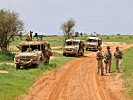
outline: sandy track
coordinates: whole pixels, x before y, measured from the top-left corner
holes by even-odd
[[[97,63],[95,57],[96,53],[95,52],[91,52],[84,57],[82,57],[75,59],[72,61],[71,61],[60,68],[52,72],[48,73],[37,80],[34,85],[28,92],[27,96],[24,97],[24,100],[125,100],[125,99],[122,94],[122,92],[125,90],[123,89],[122,88],[122,80],[118,77],[121,75],[117,75],[117,77],[113,78],[110,75],[102,76],[97,75],[96,72],[97,68],[96,67]],[[119,44],[115,44],[110,43],[108,44],[103,44],[103,48],[104,47],[107,45],[111,45],[113,51],[115,50],[115,46]],[[122,44],[119,46],[123,49],[125,49],[132,46],[133,45],[127,44],[129,45]]]

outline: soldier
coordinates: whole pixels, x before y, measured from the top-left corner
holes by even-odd
[[[43,46],[42,53],[42,61],[43,59],[44,63],[49,64],[49,60],[51,55],[52,57],[52,52],[50,46],[50,44],[47,44],[47,46]]]
[[[27,33],[26,34],[26,41],[32,41],[32,33],[34,32],[31,31]]]
[[[112,54],[110,50],[110,46],[107,46],[107,51],[104,55],[105,60],[104,61],[106,66],[105,69],[106,73],[109,72],[109,74],[111,70],[111,66]],[[107,70],[108,70],[108,71],[107,72]]]
[[[102,47],[100,47],[99,46],[98,51],[96,55],[96,58],[98,62],[98,73],[97,71],[98,75],[100,70],[101,70],[101,75],[104,75],[104,70],[103,63],[103,59],[104,57],[102,53]]]
[[[120,68],[122,72],[122,61],[123,55],[122,51],[120,51],[118,46],[117,46],[115,51],[114,54],[116,62],[116,69],[119,74],[120,72]]]

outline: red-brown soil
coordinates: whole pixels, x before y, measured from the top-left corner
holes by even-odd
[[[91,53],[85,55],[84,57],[80,57],[73,60],[64,65],[58,69],[56,69],[56,70],[43,75],[44,76],[40,77],[30,89],[27,94],[28,95],[23,98],[25,100],[126,100],[122,93],[124,90],[122,87],[123,80],[120,78],[120,74],[115,75],[117,76],[112,76],[109,74],[105,74],[105,76],[103,76],[97,75],[96,70],[97,72],[97,62],[95,56],[96,56],[96,52],[89,52]],[[112,46],[111,47],[112,52],[114,52],[116,46],[119,45],[120,47],[120,49],[125,49],[130,47],[133,46],[132,44],[126,44],[108,43],[104,43],[103,46],[104,50],[103,48],[103,51],[107,50],[104,48],[108,45]]]

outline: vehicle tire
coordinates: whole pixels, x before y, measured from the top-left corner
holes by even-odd
[[[16,70],[20,69],[20,65],[16,64]]]
[[[63,53],[63,56],[66,56],[66,53]]]
[[[33,64],[33,66],[32,64],[33,68],[37,68],[38,66],[38,64]]]
[[[86,51],[88,51],[88,48],[86,48]]]

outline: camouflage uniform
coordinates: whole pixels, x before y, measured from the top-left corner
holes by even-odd
[[[119,74],[122,70],[122,61],[123,53],[118,49],[119,50],[116,49],[114,53],[115,58],[116,62],[116,69]]]
[[[103,62],[103,58],[104,58],[101,51],[98,51],[96,57],[96,58],[98,62],[98,75],[101,69],[101,75],[104,75],[104,71]]]
[[[105,68],[106,74],[108,69],[109,74],[111,70],[111,66],[112,54],[111,52],[108,48],[107,51],[104,56],[105,60],[104,61],[106,66]]]
[[[49,60],[50,58],[48,54],[48,51],[44,49],[43,51],[42,49],[42,59],[44,63],[49,64]]]
[[[26,34],[26,41],[32,41],[32,33],[34,32],[31,31],[27,33]]]
[[[43,48],[46,48],[42,50],[42,61],[43,59],[44,63],[49,64],[50,55],[51,57],[53,55],[52,51],[50,47],[50,44],[49,44]]]

